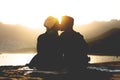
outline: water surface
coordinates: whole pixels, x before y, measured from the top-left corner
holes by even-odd
[[[14,54],[8,53],[2,53],[4,54],[0,54],[0,66],[11,65],[24,65],[30,62],[30,61],[34,56],[36,53],[12,53]],[[98,63],[107,62],[120,61],[120,56],[116,57],[118,56],[107,56],[93,55],[88,55],[91,59],[89,63]]]

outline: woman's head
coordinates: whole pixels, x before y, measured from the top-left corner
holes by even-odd
[[[44,26],[48,29],[47,30],[51,29],[55,29],[58,30],[59,28],[59,23],[58,19],[52,16],[49,16],[49,18],[48,16],[44,22]]]

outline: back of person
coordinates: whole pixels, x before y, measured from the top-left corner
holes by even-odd
[[[58,52],[58,46],[59,48],[58,43],[58,32],[57,32],[58,30],[56,28],[57,25],[55,25],[59,23],[58,22],[55,18],[51,17],[48,17],[46,21],[45,22],[45,26],[47,29],[47,31],[43,34],[38,37],[37,42],[37,55],[35,55],[35,57],[31,60],[30,65],[29,67],[32,68],[34,67],[40,70],[53,70],[58,69],[61,61],[60,59],[62,59],[62,54],[61,56]]]
[[[70,33],[63,32],[63,33],[60,38],[61,38],[60,42],[61,41],[63,45],[61,46],[64,54],[64,58],[65,66],[72,68],[81,68],[79,67],[83,68],[81,67],[86,67],[88,63],[88,55],[87,57],[88,46],[84,39],[83,40],[83,36],[78,33],[74,31],[72,32],[68,32]]]
[[[38,67],[43,69],[44,68],[48,69],[48,68],[52,69],[56,67],[56,64],[58,64],[58,60],[60,56],[59,55],[57,52],[58,48],[58,35],[54,34],[46,34],[48,33],[44,34],[40,36],[39,35],[38,42],[40,43],[37,44],[38,48],[39,52],[38,50],[39,53],[37,53],[41,56],[39,57],[40,59],[40,63],[39,64],[41,65]]]
[[[67,16],[63,16],[61,24],[61,30],[64,31],[60,36],[60,45],[61,51],[64,55],[64,64],[65,68],[69,69],[70,70],[81,69],[86,68],[89,59],[87,55],[88,51],[88,45],[85,40],[81,34],[73,30],[73,26],[74,20],[72,17]]]

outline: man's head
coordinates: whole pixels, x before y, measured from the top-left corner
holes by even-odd
[[[44,26],[48,29],[46,30],[54,29],[58,30],[59,22],[57,18],[50,16],[49,17],[48,16],[44,22]]]
[[[73,30],[74,20],[72,17],[68,16],[62,16],[61,26],[61,30],[64,31]]]

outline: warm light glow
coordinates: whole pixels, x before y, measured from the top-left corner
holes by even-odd
[[[116,19],[120,18],[119,1],[120,0],[68,0],[70,1],[66,0],[1,0],[0,3],[0,21],[5,23],[16,24],[21,24],[31,28],[35,28],[41,26],[43,26],[43,23],[46,17],[51,15],[57,17],[59,17],[63,15],[69,15],[73,17],[74,17],[75,21],[75,25],[79,24],[83,24],[91,22],[95,20],[108,20],[118,18]]]
[[[8,53],[3,53],[5,54],[1,54],[0,57],[1,61],[0,62],[0,66],[11,65],[24,65],[29,63],[31,59],[35,56],[36,53],[32,54],[33,53],[22,54],[24,53],[16,53],[12,54]],[[28,58],[28,56],[29,56],[29,57]]]
[[[21,53],[16,53],[12,54],[8,53],[3,53],[5,54],[1,54],[0,57],[0,66],[11,65],[15,65],[13,66],[18,65],[24,65],[29,63],[32,58],[37,54],[35,53],[23,53],[25,54]],[[117,58],[116,56],[101,56],[93,55],[89,55],[89,56],[91,59],[89,63],[99,63],[106,62],[110,62],[115,61],[113,62],[118,61],[120,60],[120,57]]]
[[[49,16],[52,16],[58,19],[59,23],[61,23],[62,16],[65,15],[61,13],[59,14],[54,14]],[[47,17],[46,16],[46,18],[47,18]],[[43,21],[44,23],[44,20]]]

